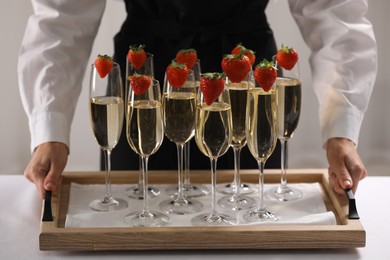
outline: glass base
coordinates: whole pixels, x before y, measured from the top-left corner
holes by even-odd
[[[137,227],[158,227],[167,225],[169,221],[169,217],[166,215],[162,213],[156,211],[152,211],[148,212],[140,211],[142,212],[134,212],[125,216],[124,221],[127,225]]]
[[[131,187],[127,189],[125,193],[126,193],[127,196],[133,199],[142,200],[143,200],[143,187],[139,184],[134,187]],[[152,186],[148,186],[148,198],[154,198],[160,195],[160,190],[157,188]]]
[[[237,223],[237,219],[229,215],[215,212],[211,213],[207,213],[196,216],[191,220],[192,225],[195,226],[229,226],[236,225]]]
[[[182,199],[176,198],[172,199],[170,199],[162,201],[159,205],[160,209],[164,212],[170,214],[184,215],[191,214],[201,211],[203,208],[203,204],[200,202],[196,200],[192,200],[181,198]]]
[[[209,194],[209,190],[206,186],[198,184],[190,184],[186,185],[183,185],[183,195],[187,198],[199,197],[208,195]],[[170,195],[174,195],[178,193],[178,187],[176,186],[172,186],[166,189],[166,193]]]
[[[266,197],[271,200],[286,201],[291,201],[299,199],[303,197],[303,193],[300,190],[286,186],[287,187],[282,188],[280,187],[274,188],[266,192]]]
[[[116,210],[120,210],[124,209],[128,207],[128,202],[122,199],[110,197],[106,197],[102,199],[96,199],[89,203],[89,206],[92,210],[105,212],[110,211]]]
[[[224,194],[231,195],[235,193],[235,184],[233,183],[223,183],[217,185],[217,191]],[[244,194],[245,195],[253,193],[256,191],[255,185],[251,184],[243,183],[241,183],[240,188],[240,194]]]
[[[272,213],[266,209],[255,209],[257,210],[252,210],[243,215],[243,218],[244,222],[249,223],[253,223],[264,222],[269,221],[267,222],[273,221],[277,221],[279,218],[280,217]]]
[[[225,196],[218,200],[218,205],[224,208],[226,208],[234,211],[238,211],[252,208],[257,205],[256,204],[256,200],[250,197],[240,194],[242,195],[236,196],[235,195],[229,196]]]

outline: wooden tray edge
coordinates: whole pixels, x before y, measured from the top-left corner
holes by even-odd
[[[95,228],[91,229],[81,228],[58,228],[59,201],[62,193],[54,194],[52,201],[54,222],[41,222],[41,232],[39,238],[40,250],[49,251],[84,251],[107,250],[149,250],[178,249],[287,249],[294,248],[298,249],[321,248],[352,248],[365,246],[366,233],[359,220],[347,220],[347,199],[342,196],[335,194],[328,184],[327,170],[319,169],[296,169],[288,171],[289,181],[293,182],[303,176],[317,180],[319,177],[328,197],[332,201],[341,220],[343,225],[330,226],[284,225],[267,226],[203,227],[183,227],[139,228]],[[96,172],[64,173],[64,181],[78,179],[95,178],[98,183],[103,175]],[[279,170],[266,170],[266,182],[273,182],[278,181]],[[135,174],[131,172],[116,172],[112,181],[122,183],[124,179],[128,180],[128,175]],[[257,170],[242,170],[242,175],[257,174]],[[151,172],[152,177],[155,173],[165,179],[165,174],[173,175],[171,173],[156,172]],[[203,175],[208,171],[198,171]],[[232,174],[232,171],[226,171],[225,174]],[[106,241],[116,241],[110,244]]]

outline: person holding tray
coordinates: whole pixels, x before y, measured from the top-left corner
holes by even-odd
[[[46,190],[54,190],[58,185],[69,154],[69,141],[71,125],[88,59],[105,9],[106,0],[63,1],[43,0],[31,0],[35,12],[28,21],[19,56],[18,70],[21,98],[29,121],[32,157],[24,172],[26,178],[35,184],[43,198]],[[313,80],[312,85],[319,99],[320,123],[329,166],[330,182],[336,192],[343,193],[345,189],[352,188],[355,192],[359,182],[367,173],[357,151],[359,132],[364,113],[368,105],[377,70],[377,59],[376,42],[372,26],[364,16],[368,7],[368,0],[334,1],[321,0],[313,2],[302,0],[289,0],[290,10],[301,31],[303,37],[312,52],[310,59]],[[202,63],[202,71],[221,71],[220,63],[223,55],[231,51],[239,43],[256,52],[256,64],[264,58],[270,60],[277,50],[272,31],[267,21],[265,11],[268,1],[253,0],[247,1],[235,0],[229,1],[135,0],[124,0],[128,15],[114,41],[114,58],[121,66],[124,75],[126,55],[131,44],[145,44],[147,51],[155,55],[155,77],[162,82],[166,67],[180,49],[195,48]],[[121,141],[112,155],[112,169],[138,169],[138,158],[131,150],[126,141],[126,135],[122,133]],[[166,140],[150,162],[150,169],[176,169],[176,146]],[[192,168],[209,169],[209,161],[192,144],[191,155]],[[257,168],[256,162],[249,154],[248,149],[243,149],[241,168]],[[219,168],[233,168],[233,156],[232,151],[219,159]],[[280,167],[279,153],[268,160],[268,168]]]

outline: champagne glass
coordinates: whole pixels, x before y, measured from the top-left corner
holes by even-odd
[[[209,194],[209,190],[206,186],[199,184],[195,184],[191,183],[190,174],[190,140],[184,144],[184,176],[183,191],[184,195],[188,198],[204,196]],[[192,69],[193,71],[196,84],[197,92],[198,90],[201,73],[201,68],[200,61],[198,58]],[[166,192],[171,195],[178,192],[178,186],[172,186],[167,188]]]
[[[191,214],[203,210],[203,204],[195,199],[186,198],[183,191],[183,179],[184,175],[183,166],[183,155],[184,145],[194,136],[195,128],[195,118],[196,106],[195,102],[196,94],[196,87],[193,70],[189,70],[187,79],[183,86],[179,88],[172,86],[169,82],[166,74],[165,77],[163,91],[163,112],[164,132],[168,139],[176,144],[177,148],[178,168],[178,191],[176,195],[169,199],[162,201],[159,206],[164,212],[176,214]]]
[[[103,78],[100,77],[94,64],[92,66],[90,80],[89,97],[90,115],[92,127],[95,137],[105,156],[105,190],[106,188],[105,196],[101,199],[97,199],[90,202],[89,207],[94,210],[99,211],[103,211],[118,210],[126,208],[128,204],[125,200],[118,198],[114,198],[111,191],[111,153],[118,142],[121,132],[123,122],[124,112],[122,83],[119,63],[118,64],[114,62],[113,67],[108,74]]]
[[[209,194],[209,190],[206,186],[199,184],[192,184],[190,178],[190,142],[185,143],[184,154],[184,183],[183,187],[185,196],[188,197],[193,197],[204,196]],[[199,85],[201,74],[201,66],[200,61],[198,58],[192,69],[194,73],[194,76],[196,84],[196,91],[199,91]]]
[[[259,169],[259,193],[258,205],[255,209],[251,209],[243,215],[244,221],[249,222],[276,221],[279,217],[266,209],[264,202],[264,169],[266,161],[275,148],[277,140],[276,123],[276,96],[275,87],[271,88],[268,92],[264,91],[256,82],[255,88],[249,90],[248,95],[248,100],[246,110],[246,136],[249,149],[253,157],[257,160]]]
[[[226,153],[230,146],[232,141],[232,118],[229,91],[224,86],[223,91],[215,101],[209,105],[206,104],[202,91],[198,91],[197,98],[196,128],[195,139],[198,147],[203,154],[210,158],[211,170],[211,185],[212,183],[211,193],[212,199],[211,212],[205,213],[194,217],[191,221],[194,226],[222,226],[233,225],[237,223],[236,217],[224,214],[217,211],[216,198],[216,179],[217,159],[221,156]],[[207,73],[202,76],[201,81],[210,77],[220,77],[219,73]]]
[[[142,184],[144,197],[143,202],[143,209],[126,215],[124,220],[126,224],[133,226],[163,226],[168,223],[169,217],[163,213],[149,210],[147,189],[148,185],[148,163],[149,157],[159,149],[162,143],[164,135],[162,119],[160,86],[158,80],[151,80],[151,84],[145,93],[137,94],[130,87],[126,115],[126,129],[127,139],[130,146],[142,159]]]
[[[238,141],[243,137],[242,130],[246,130],[241,127],[235,127],[236,123],[243,122],[239,120],[245,120],[245,117],[242,117],[241,109],[235,109],[237,106],[245,107],[246,99],[244,102],[245,104],[242,106],[239,104],[235,105],[235,103],[243,103],[239,101],[244,95],[238,89],[236,84],[233,91],[232,89],[230,92],[235,92],[231,94],[232,104],[233,126],[233,143],[241,144],[241,147],[238,152],[237,152],[233,146],[232,146],[234,154],[235,165],[234,178],[231,183],[222,183],[217,185],[217,191],[223,194],[232,195],[230,198],[230,202],[234,202],[236,201],[233,196],[236,195],[236,198],[241,195],[242,196],[253,193],[257,190],[254,185],[249,183],[242,183],[240,179],[240,173],[239,175],[240,165],[239,167],[240,154],[235,153],[240,153],[242,148],[246,145],[246,141],[245,136],[242,141]],[[241,84],[245,84],[249,87],[253,87],[254,82],[253,75],[253,71],[251,70],[247,77]],[[247,207],[249,207],[253,203],[248,203]],[[240,198],[250,198],[246,196]],[[241,203],[241,207],[246,204]],[[241,95],[235,94],[234,93],[241,93]],[[238,148],[237,144],[234,146]],[[220,205],[227,204],[224,203]],[[245,202],[245,200],[241,201]]]
[[[143,75],[147,76],[154,80],[154,54],[147,52],[146,55],[146,59],[143,65],[139,68],[135,68],[131,62],[126,58],[126,74],[127,78],[135,74]],[[143,189],[142,185],[143,181],[142,168],[142,159],[139,155],[139,167],[140,167],[138,183],[126,189],[126,193],[128,197],[135,199],[139,199],[139,200],[143,199]],[[160,194],[160,190],[154,186],[148,186],[149,197],[156,197]],[[129,92],[130,86],[129,87],[130,81],[128,80],[125,82],[127,83],[126,87],[125,100],[127,100],[127,96]]]
[[[298,189],[288,186],[287,181],[287,149],[286,151],[287,142],[291,139],[298,124],[301,110],[301,82],[299,72],[299,65],[297,62],[296,65],[290,70],[279,68],[281,72],[282,76],[276,79],[278,109],[278,130],[277,128],[278,135],[281,145],[281,180],[279,186],[267,192],[267,196],[271,199],[282,201],[290,201],[298,199],[303,196],[302,192]]]
[[[240,188],[241,184],[240,177],[240,156],[241,150],[246,144],[245,124],[246,114],[245,110],[247,102],[247,96],[248,90],[254,87],[254,78],[251,71],[244,80],[238,83],[233,83],[227,77],[227,89],[228,87],[231,102],[232,124],[232,141],[231,146],[234,153],[234,178],[232,187],[233,187],[234,194],[222,197],[218,202],[219,206],[236,211],[244,209],[248,209],[256,205],[256,201],[252,198],[243,194],[240,194]]]

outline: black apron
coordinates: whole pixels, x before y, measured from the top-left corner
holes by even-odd
[[[221,62],[223,55],[229,53],[239,43],[256,52],[256,64],[264,58],[271,59],[276,52],[276,46],[272,32],[268,25],[264,10],[269,0],[207,0],[125,0],[126,9],[128,15],[119,32],[114,39],[114,60],[121,65],[124,87],[126,80],[126,56],[131,44],[146,44],[145,50],[154,54],[154,64],[155,76],[163,86],[165,69],[174,57],[179,49],[195,48],[201,63],[202,72],[221,72]],[[124,124],[120,140],[112,153],[112,170],[119,170],[138,169],[139,156],[131,150],[126,138],[126,128]],[[160,149],[149,158],[149,169],[177,169],[177,149],[175,144],[165,137]],[[190,169],[210,169],[210,160],[198,150],[194,138],[191,139],[190,164]],[[258,169],[257,162],[250,153],[246,145],[241,152],[241,168],[252,169]],[[230,148],[227,153],[218,159],[218,169],[234,169],[233,152]],[[280,168],[280,148],[278,144],[272,156],[267,160],[266,168]],[[100,167],[104,169],[104,160]]]

